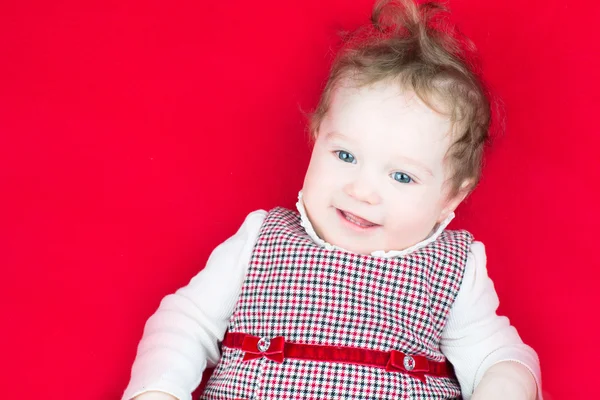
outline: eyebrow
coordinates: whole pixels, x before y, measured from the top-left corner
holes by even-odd
[[[420,169],[432,177],[434,176],[433,173],[430,168],[427,167],[421,163],[416,160],[413,159],[405,156],[396,156],[395,155],[394,160],[399,160],[406,163],[410,164]]]
[[[325,141],[326,139],[328,141],[337,139],[342,140],[351,140],[351,139],[344,135],[336,131],[329,131],[325,136]]]

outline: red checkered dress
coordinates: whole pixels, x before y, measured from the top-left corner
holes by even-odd
[[[269,212],[261,228],[241,293],[227,330],[268,338],[283,336],[287,342],[328,346],[342,346],[383,351],[398,350],[406,354],[424,356],[433,361],[445,361],[440,349],[440,338],[448,313],[460,288],[472,236],[466,231],[444,231],[436,241],[404,257],[382,258],[326,249],[314,243],[302,227],[298,213],[278,207]],[[407,374],[369,366],[336,362],[286,359],[280,364],[264,357],[243,362],[244,351],[223,346],[221,359],[200,399],[362,399],[460,399],[460,387],[454,379],[427,376],[425,383]]]

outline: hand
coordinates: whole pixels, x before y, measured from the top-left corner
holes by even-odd
[[[471,400],[535,400],[537,397],[537,387],[534,377],[526,367],[519,363],[510,361],[505,361],[494,365],[487,370],[482,379],[475,389]]]
[[[139,395],[133,398],[132,400],[178,400],[177,398],[169,394],[163,392],[155,391],[149,391],[151,392],[146,392]]]

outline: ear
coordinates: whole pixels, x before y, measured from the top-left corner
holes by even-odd
[[[450,213],[454,212],[455,210],[462,202],[473,189],[473,180],[467,178],[461,185],[457,193],[451,198],[447,198],[444,207],[441,212],[437,222],[440,223],[446,219]]]

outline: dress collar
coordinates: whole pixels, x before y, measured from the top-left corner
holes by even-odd
[[[455,218],[455,213],[451,212],[445,220],[424,240],[404,250],[393,250],[389,251],[379,250],[372,252],[371,256],[383,258],[387,258],[400,257],[415,251],[426,246],[437,239],[451,221]],[[326,242],[317,235],[307,215],[302,198],[302,192],[300,191],[298,195],[298,200],[296,204],[297,209],[301,217],[301,224],[307,233],[315,243],[329,250],[333,249],[347,252],[351,252],[344,249],[330,244]]]

